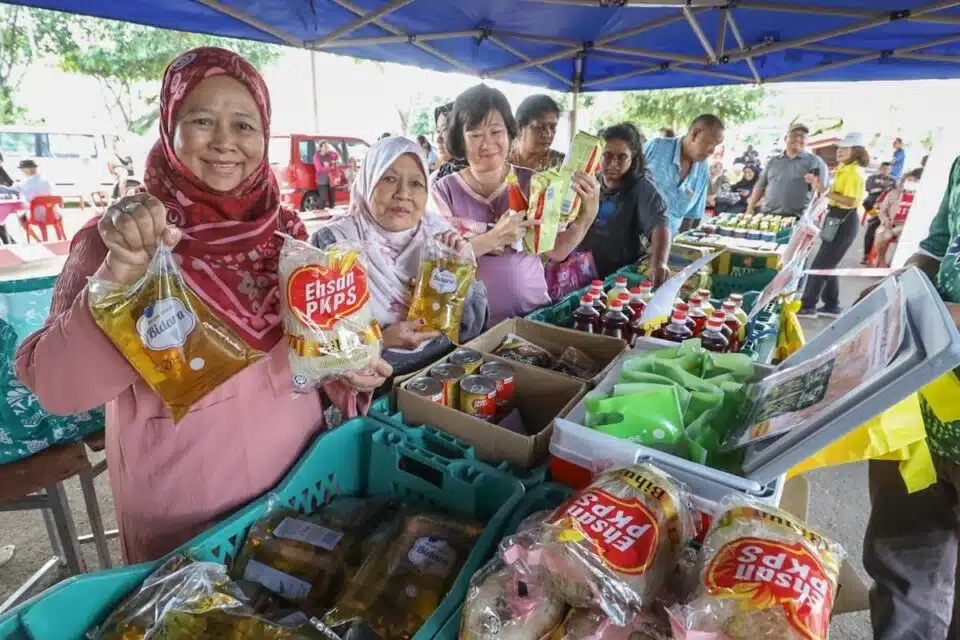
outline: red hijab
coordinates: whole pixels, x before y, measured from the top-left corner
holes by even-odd
[[[181,229],[182,238],[175,250],[183,275],[193,290],[250,345],[267,351],[283,337],[279,313],[278,254],[283,241],[273,233],[278,230],[301,239],[306,239],[306,227],[294,212],[280,207],[279,188],[265,153],[262,164],[229,194],[215,191],[199,180],[176,156],[173,143],[177,116],[186,96],[205,78],[224,74],[239,81],[248,89],[259,109],[266,144],[269,140],[271,110],[268,89],[258,71],[238,54],[220,48],[197,48],[181,55],[170,64],[165,73],[161,91],[160,138],[148,155],[144,175],[146,190],[166,205],[168,223]]]

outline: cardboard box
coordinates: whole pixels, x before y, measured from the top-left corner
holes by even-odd
[[[464,345],[466,347],[482,353],[493,353],[502,343],[508,334],[513,333],[549,351],[555,356],[559,357],[565,347],[575,347],[590,356],[601,368],[596,375],[586,381],[591,388],[604,378],[607,372],[621,354],[627,350],[626,342],[618,338],[587,333],[521,318],[511,318],[502,322]]]
[[[425,424],[455,436],[474,446],[480,460],[496,463],[504,461],[522,470],[528,470],[546,462],[554,418],[565,415],[586,393],[587,387],[585,383],[563,375],[483,353],[484,361],[500,361],[511,365],[515,371],[515,389],[514,402],[523,419],[523,423],[529,435],[521,435],[453,408],[436,404],[403,388],[403,381],[398,382],[396,393],[397,407],[403,414],[405,424]],[[411,377],[427,375],[428,367]]]

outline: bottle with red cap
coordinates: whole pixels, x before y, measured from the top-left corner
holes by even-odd
[[[670,322],[662,329],[662,338],[674,342],[682,342],[687,339],[693,337],[692,331],[687,323],[688,318],[685,312],[679,310],[675,310],[672,315]]]
[[[630,336],[630,331],[627,316],[623,313],[621,300],[617,299],[610,302],[610,308],[603,316],[601,323],[601,334],[619,338],[629,342]]]
[[[696,292],[701,298],[702,302],[702,306],[705,312],[709,318],[716,309],[710,304],[711,295],[711,291],[705,288],[701,288]]]
[[[673,311],[681,311],[684,313],[687,325],[692,332],[695,330],[696,326],[694,319],[689,316],[690,308],[689,304],[682,301],[677,301],[673,308]]]
[[[703,301],[700,294],[696,293],[691,295],[687,303],[689,308],[688,317],[694,321],[693,333],[695,337],[700,335],[707,323],[708,319],[708,314],[703,307]]]
[[[612,301],[619,299],[621,294],[628,294],[629,292],[627,288],[627,278],[624,276],[618,276],[615,280],[615,285],[607,292],[607,302],[608,308]]]
[[[715,310],[711,315],[711,319],[718,319],[722,325],[722,332],[728,342],[732,334],[731,328],[725,324],[726,320],[726,313],[721,310]]]
[[[731,333],[729,344],[731,352],[738,352],[741,345],[741,325],[740,320],[735,316],[736,304],[730,300],[724,302],[722,306],[725,317],[725,325],[730,329]]]
[[[713,352],[721,353],[725,353],[729,351],[730,346],[728,337],[724,333],[724,323],[721,317],[715,316],[708,320],[703,332],[699,335],[703,348]]]
[[[606,295],[603,291],[603,284],[602,280],[593,280],[590,288],[588,292],[593,298],[593,305],[594,305],[601,317],[606,310]]]
[[[622,309],[623,313],[627,316],[629,320],[633,318],[635,313],[633,309],[630,305],[631,299],[631,294],[627,293],[621,293],[618,298],[621,302]]]
[[[643,296],[643,292],[641,287],[634,287],[629,290],[630,298],[629,306],[633,312],[635,316],[642,314],[646,306],[646,300]]]
[[[738,293],[731,293],[726,300],[733,302],[736,306],[734,313],[737,318],[740,322],[742,326],[745,326],[748,320],[748,317],[746,313],[743,309],[743,295]]]
[[[573,329],[589,333],[599,333],[600,327],[600,314],[594,305],[594,300],[592,295],[587,294],[581,297],[580,301],[580,305],[572,314],[573,319],[572,324]]]

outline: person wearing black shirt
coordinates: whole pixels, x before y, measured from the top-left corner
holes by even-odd
[[[651,176],[646,169],[639,130],[629,123],[623,123],[610,127],[600,134],[606,143],[601,158],[601,192],[599,213],[580,245],[579,249],[592,252],[601,279],[623,266],[636,262],[646,253],[650,258],[649,277],[657,287],[670,275],[667,266],[670,243],[670,235],[667,208]]]
[[[15,183],[12,179],[2,166],[3,160],[2,154],[0,154],[0,187],[10,187]]]

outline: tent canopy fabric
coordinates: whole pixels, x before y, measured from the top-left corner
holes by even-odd
[[[299,46],[362,58],[513,81],[563,91],[611,91],[781,81],[834,81],[960,78],[960,0],[811,0],[672,0],[122,0],[12,0],[19,4],[175,29]]]

